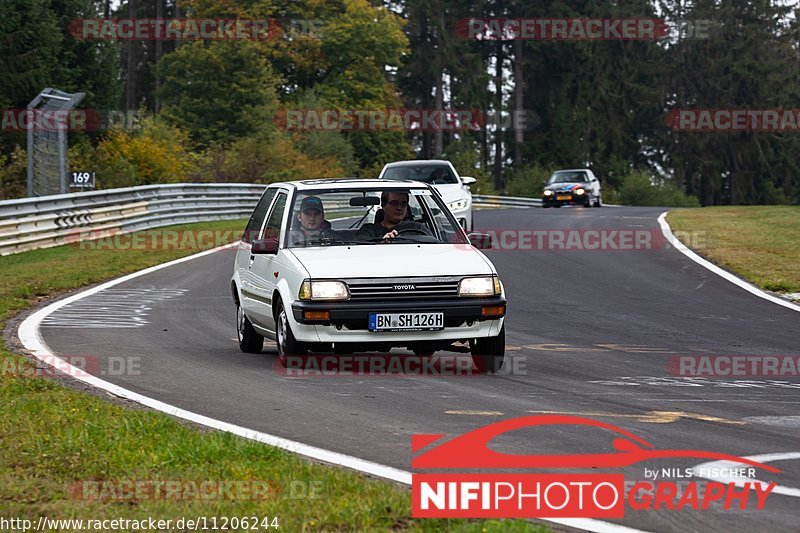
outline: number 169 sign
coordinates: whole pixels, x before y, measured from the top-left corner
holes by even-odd
[[[70,172],[71,178],[69,186],[71,187],[84,188],[95,188],[95,172],[78,171]]]

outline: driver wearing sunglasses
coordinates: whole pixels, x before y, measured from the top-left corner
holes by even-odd
[[[409,194],[402,191],[383,191],[381,198],[381,205],[383,212],[383,219],[375,223],[364,224],[355,235],[356,239],[389,241],[405,232],[418,235],[431,235],[429,228],[424,224],[405,219],[409,212]]]

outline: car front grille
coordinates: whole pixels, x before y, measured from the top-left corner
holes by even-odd
[[[388,300],[392,301],[409,300],[444,300],[458,297],[458,284],[461,277],[441,277],[427,278],[400,278],[388,281],[386,278],[374,279],[367,278],[344,280],[350,289],[351,301],[373,301]]]

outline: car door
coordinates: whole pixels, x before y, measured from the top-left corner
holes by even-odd
[[[280,270],[277,265],[278,254],[269,254],[250,254],[248,268],[249,274],[252,310],[249,316],[252,321],[271,332],[275,332],[275,323],[272,311],[272,296],[277,284],[278,279],[275,273]],[[281,189],[276,194],[259,239],[274,238],[279,239],[279,247],[282,247],[285,233],[284,228],[284,217],[287,205],[288,191]]]
[[[238,275],[238,281],[241,294],[241,299],[240,303],[244,312],[248,317],[252,317],[254,301],[251,288],[253,284],[250,273],[251,253],[252,241],[259,237],[262,232],[270,208],[278,190],[277,188],[273,187],[267,189],[259,200],[249,220],[237,250],[235,261],[235,268]]]

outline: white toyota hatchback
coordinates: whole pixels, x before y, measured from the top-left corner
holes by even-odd
[[[379,175],[379,179],[412,180],[431,184],[440,194],[444,202],[453,214],[459,224],[468,232],[473,230],[472,203],[472,196],[469,186],[477,182],[473,177],[460,176],[450,161],[442,160],[415,160],[413,161],[399,161],[386,164]]]
[[[506,298],[495,267],[477,247],[491,247],[488,235],[464,233],[436,190],[425,182],[345,179],[289,182],[270,184],[256,206],[237,250],[231,285],[232,296],[237,307],[237,326],[240,349],[251,354],[261,352],[265,337],[276,341],[280,363],[286,364],[289,357],[313,352],[351,353],[355,351],[385,351],[402,346],[426,357],[459,341],[467,343],[478,371],[494,372],[500,369],[504,359]]]

